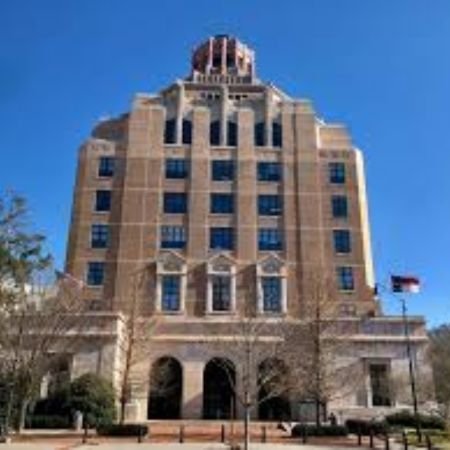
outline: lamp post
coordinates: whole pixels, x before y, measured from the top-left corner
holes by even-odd
[[[414,416],[415,418],[416,431],[418,442],[421,442],[422,438],[421,427],[418,412],[418,406],[416,386],[416,381],[414,368],[411,349],[411,345],[409,329],[407,317],[407,309],[405,299],[401,298],[400,300],[402,305],[402,315],[403,321],[407,355],[408,361],[411,392],[413,403]]]

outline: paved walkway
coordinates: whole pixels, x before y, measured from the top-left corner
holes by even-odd
[[[229,446],[217,443],[186,443],[182,444],[174,443],[144,443],[140,444],[136,443],[116,442],[112,443],[99,443],[87,445],[76,444],[76,445],[40,443],[28,443],[0,444],[0,450],[69,450],[73,449],[80,450],[177,450],[229,450]],[[269,443],[265,444],[257,443],[253,443],[250,447],[251,450],[316,450],[320,449],[325,450],[349,450],[348,446],[344,447],[291,444],[281,444]],[[398,444],[391,444],[391,450],[398,450],[404,448]],[[369,447],[355,447],[360,450],[364,450]],[[410,446],[409,449],[413,450],[416,448]],[[377,446],[378,450],[383,447]]]

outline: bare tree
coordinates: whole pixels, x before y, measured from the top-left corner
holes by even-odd
[[[131,386],[132,368],[150,354],[151,346],[151,339],[157,327],[157,320],[154,318],[148,319],[142,315],[142,300],[145,296],[144,294],[147,278],[147,270],[145,267],[131,274],[131,292],[129,297],[129,301],[122,305],[121,310],[124,319],[121,339],[119,342],[119,349],[123,362],[118,369],[119,387],[119,400],[120,404],[119,419],[120,423],[125,422],[125,415],[126,405],[130,397]]]
[[[286,339],[289,343],[287,347],[293,368],[293,373],[290,379],[293,383],[292,389],[300,401],[313,402],[316,426],[320,426],[328,403],[332,400],[347,395],[362,378],[361,367],[349,358],[347,363],[343,357],[347,352],[349,345],[339,321],[337,296],[335,284],[326,273],[312,272],[304,276],[305,294],[302,305],[302,316],[300,320],[295,326],[291,327],[289,335]]]
[[[450,325],[446,324],[432,330],[429,335],[430,337],[430,347],[429,351],[433,370],[433,374],[436,393],[436,399],[440,408],[440,411],[445,420],[450,424]]]
[[[245,309],[243,314],[227,324],[227,332],[225,337],[222,327],[216,327],[217,336],[213,340],[208,347],[220,355],[225,345],[232,350],[233,360],[238,370],[227,357],[214,359],[213,362],[223,369],[226,374],[236,402],[242,406],[244,413],[244,448],[248,450],[250,441],[250,432],[251,414],[258,406],[276,397],[287,396],[290,385],[286,380],[288,376],[287,366],[284,362],[285,350],[285,339],[284,318],[269,317],[257,314],[250,296],[245,303]],[[234,417],[233,404],[231,410],[232,417]]]

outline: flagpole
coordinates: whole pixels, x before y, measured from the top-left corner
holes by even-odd
[[[407,318],[407,310],[406,303],[404,298],[399,298],[402,305],[402,313],[404,328],[404,332],[406,344],[407,355],[409,367],[409,374],[414,414],[415,419],[416,431],[418,442],[421,442],[422,438],[421,428],[418,411],[418,406],[415,375],[412,357],[411,347],[410,336]]]

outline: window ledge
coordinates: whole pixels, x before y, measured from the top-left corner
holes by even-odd
[[[180,310],[176,311],[161,311],[157,314],[164,316],[180,316],[185,315],[185,311],[183,310]]]
[[[205,314],[208,316],[235,316],[237,312],[234,310],[230,310],[228,311],[207,311]]]

